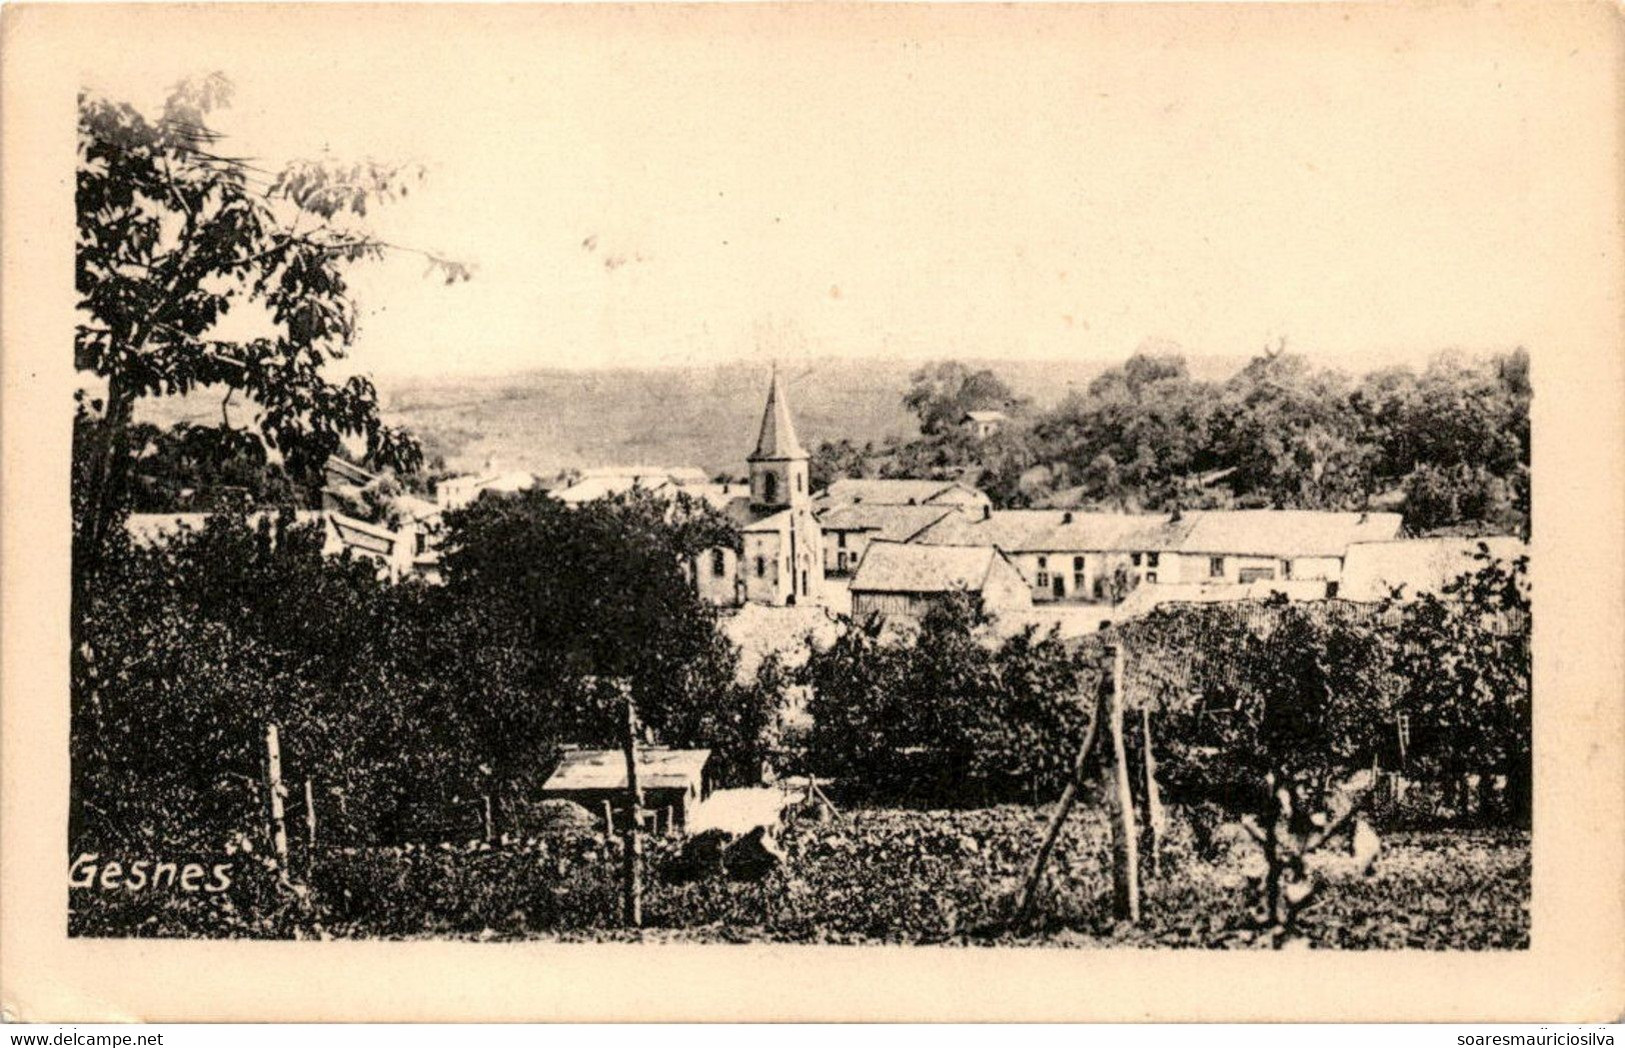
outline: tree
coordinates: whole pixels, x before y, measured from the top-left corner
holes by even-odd
[[[906,638],[889,638],[881,621],[848,622],[832,646],[812,653],[802,673],[813,694],[808,707],[814,721],[808,755],[817,770],[857,781],[875,790],[938,804],[965,804],[992,799],[1024,799],[1054,795],[1064,785],[1088,711],[1082,697],[1088,693],[1097,668],[1086,655],[1051,633],[1029,629],[995,645],[986,634],[986,621],[963,593],[937,603]]]
[[[1435,778],[1457,787],[1463,812],[1469,807],[1466,790],[1469,777],[1476,776],[1486,798],[1496,775],[1505,777],[1510,818],[1526,821],[1529,814],[1532,749],[1530,614],[1526,556],[1505,562],[1494,559],[1482,544],[1477,555],[1478,567],[1448,584],[1441,595],[1425,594],[1403,606],[1394,668],[1406,685],[1397,707],[1409,720],[1408,775]]]
[[[420,456],[414,440],[379,420],[375,387],[366,378],[328,379],[326,365],[343,356],[355,333],[355,310],[344,275],[347,264],[379,257],[391,247],[359,226],[370,204],[406,195],[423,170],[377,163],[294,162],[279,172],[263,172],[244,159],[223,154],[222,137],[208,126],[208,114],[229,103],[233,87],[221,74],[176,85],[158,119],[150,119],[130,106],[87,94],[79,99],[78,125],[75,367],[105,383],[104,393],[80,401],[87,423],[83,497],[75,527],[81,563],[91,571],[126,497],[131,416],[138,399],[223,389],[222,414],[238,394],[253,402],[257,415],[253,432],[298,475],[320,463],[347,438],[363,439],[373,461],[410,470]],[[222,316],[247,306],[264,335],[229,339],[217,331]],[[430,255],[428,260],[450,281],[467,278],[467,267]]]
[[[903,398],[903,405],[919,419],[921,433],[927,436],[940,436],[955,428],[964,413],[971,410],[992,409],[1005,410],[1023,405],[1011,389],[990,369],[972,370],[957,360],[925,365],[911,376],[911,387]]]
[[[727,767],[744,770],[761,750],[757,729],[769,719],[759,710],[738,709],[737,652],[717,629],[715,610],[697,596],[684,568],[703,550],[738,544],[737,529],[704,503],[682,499],[673,504],[642,490],[571,507],[535,490],[505,497],[487,496],[448,516],[444,552],[445,600],[501,630],[498,650],[525,652],[525,683],[535,702],[550,710],[558,737],[581,744],[618,745],[624,722],[624,682],[630,683],[639,721],[668,745],[713,747]]]

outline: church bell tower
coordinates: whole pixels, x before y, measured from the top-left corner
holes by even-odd
[[[773,372],[756,449],[747,458],[750,474],[751,504],[758,512],[775,512],[780,510],[807,506],[810,502],[809,479],[809,457],[797,438],[783,386],[775,365]]]

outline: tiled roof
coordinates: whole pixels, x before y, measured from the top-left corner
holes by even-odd
[[[1352,543],[1389,540],[1399,537],[1402,524],[1400,514],[1261,509],[1225,511],[1194,511],[1185,515],[1192,525],[1174,548],[1179,552],[1287,557],[1308,556],[1342,556]]]
[[[1528,552],[1527,544],[1514,537],[1458,538],[1453,537],[1358,543],[1349,546],[1341,574],[1339,597],[1356,601],[1379,601],[1388,597],[1393,589],[1402,586],[1401,597],[1411,597],[1423,593],[1439,593],[1447,583],[1482,566],[1475,558],[1482,543],[1496,560],[1509,561]]]
[[[948,517],[926,531],[917,541],[935,544],[992,544],[1007,552],[1098,551],[1168,551],[1201,554],[1255,555],[1280,557],[1341,556],[1352,543],[1396,538],[1402,522],[1398,514],[1283,510],[1188,511],[1176,519],[1169,515],[1104,513],[1058,510],[1005,510],[983,516]]]
[[[921,505],[957,487],[954,482],[940,480],[847,478],[834,481],[815,500],[821,505],[830,507],[857,504],[900,505]]]
[[[1183,521],[1173,523],[1167,515],[1138,515],[1058,510],[1004,510],[981,516],[954,515],[932,526],[916,540],[922,543],[944,545],[993,545],[1007,552],[1108,551],[1162,550],[1174,547],[1188,527]]]
[[[1000,552],[988,546],[932,546],[886,542],[873,542],[868,547],[850,587],[853,592],[922,593],[943,593],[961,589],[973,592],[981,590]]]
[[[947,516],[961,516],[954,507],[938,505],[897,506],[874,504],[856,504],[831,509],[820,517],[819,523],[825,530],[873,532],[875,538],[886,541],[907,542]]]

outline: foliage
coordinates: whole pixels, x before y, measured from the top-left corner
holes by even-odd
[[[1404,606],[1393,665],[1404,684],[1396,709],[1408,718],[1407,774],[1460,784],[1476,774],[1485,793],[1495,776],[1505,776],[1511,819],[1525,822],[1529,815],[1532,751],[1530,607],[1526,556],[1509,563],[1495,560],[1481,544],[1478,568],[1447,585],[1442,595],[1425,594]]]
[[[69,929],[78,935],[419,937],[608,939],[723,942],[1106,945],[1190,948],[1256,948],[1267,944],[1235,889],[1253,873],[1257,853],[1241,850],[1216,863],[1179,864],[1147,894],[1141,926],[1120,925],[1109,913],[1109,830],[1104,809],[1090,805],[1067,821],[1045,895],[1055,900],[1038,927],[1014,930],[1009,905],[1048,816],[1041,808],[1005,806],[959,811],[854,810],[829,823],[793,820],[782,835],[788,865],[763,885],[720,880],[680,881],[661,875],[681,845],[680,837],[650,840],[646,928],[636,931],[619,927],[615,891],[619,843],[588,834],[529,840],[498,848],[481,845],[333,850],[318,861],[311,879],[311,909],[303,914],[271,895],[260,910],[222,912],[201,901],[183,910],[153,897],[74,890]],[[1314,946],[1342,948],[1503,949],[1528,947],[1530,858],[1527,834],[1452,832],[1392,836],[1373,878],[1344,880],[1301,917],[1302,934]],[[164,920],[146,923],[160,907]]]
[[[958,362],[948,361],[924,366],[911,375],[912,386],[903,396],[903,405],[919,419],[921,432],[928,436],[941,436],[957,428],[964,413],[974,410],[1013,410],[1024,406],[1009,387],[989,369],[973,370]]]
[[[262,173],[244,160],[222,154],[221,136],[207,125],[210,113],[231,101],[232,84],[217,74],[177,85],[156,120],[125,104],[88,94],[79,99],[78,125],[75,367],[102,382],[105,395],[84,398],[80,406],[99,422],[88,450],[82,513],[76,520],[82,556],[96,559],[122,507],[128,481],[131,410],[138,399],[224,389],[222,429],[231,430],[228,407],[235,393],[251,401],[257,414],[251,432],[266,456],[282,455],[295,478],[310,473],[348,437],[362,438],[373,461],[412,468],[419,458],[414,440],[380,422],[375,388],[364,376],[333,380],[324,374],[355,336],[355,309],[344,274],[347,264],[380,257],[389,246],[359,226],[370,204],[405,195],[423,172],[405,166],[299,161],[279,173]],[[261,336],[226,338],[217,326],[228,313],[247,309]],[[448,280],[467,278],[466,267],[430,256]]]
[[[809,762],[822,774],[839,776],[886,795],[926,799],[941,805],[970,804],[989,798],[1048,796],[1061,789],[1088,716],[1085,697],[1098,679],[1096,661],[1050,634],[1030,628],[1001,643],[992,643],[968,599],[943,601],[925,616],[917,632],[903,639],[887,637],[879,620],[847,623],[832,646],[812,653],[802,673],[812,690]]]
[[[1377,500],[1403,501],[1408,525],[1414,532],[1443,530],[1526,531],[1529,514],[1529,359],[1523,350],[1473,360],[1450,352],[1437,357],[1420,373],[1404,368],[1380,370],[1356,379],[1286,351],[1284,344],[1270,347],[1222,384],[1192,379],[1182,356],[1164,350],[1142,350],[1047,411],[1026,411],[992,438],[978,441],[945,420],[955,419],[979,389],[1002,391],[1001,381],[950,361],[920,371],[905,401],[921,420],[920,437],[858,448],[848,443],[825,444],[814,455],[818,484],[842,476],[908,476],[972,480],[1001,507],[1060,505],[1147,511],[1239,505],[1316,509],[1364,509]]]

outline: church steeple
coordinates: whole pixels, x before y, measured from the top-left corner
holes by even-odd
[[[759,510],[772,511],[806,504],[810,497],[809,484],[808,455],[798,440],[785,391],[775,365],[773,371],[756,448],[747,458],[750,468],[752,502]]]
[[[808,458],[807,454],[798,441],[788,403],[776,365],[773,369],[766,405],[755,450],[746,461],[784,461]]]

